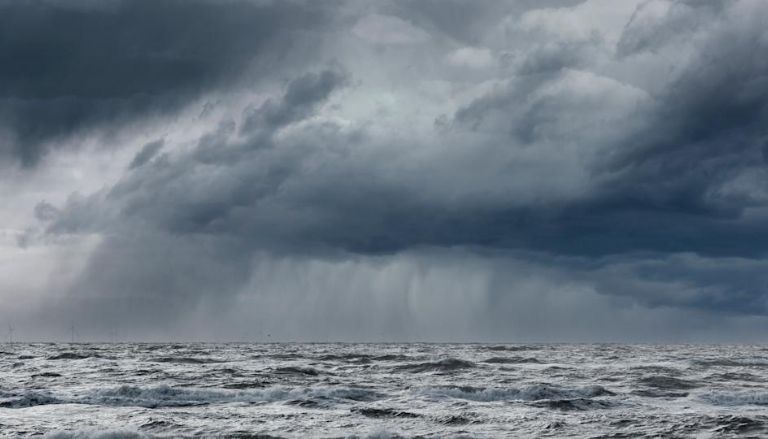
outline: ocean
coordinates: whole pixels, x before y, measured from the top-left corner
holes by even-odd
[[[94,438],[223,437],[247,438],[266,437],[302,438],[307,437],[441,437],[491,438],[504,437],[578,437],[601,438],[665,437],[768,437],[768,346],[571,344],[274,344],[141,343],[87,344],[14,343],[0,346],[0,437]]]

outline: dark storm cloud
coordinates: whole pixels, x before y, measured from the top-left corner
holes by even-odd
[[[641,250],[694,251],[706,254],[759,256],[765,254],[767,230],[761,221],[751,221],[742,217],[746,208],[765,206],[762,179],[738,193],[723,189],[744,173],[754,172],[764,178],[765,166],[762,156],[768,120],[768,61],[753,54],[768,52],[768,44],[758,20],[747,24],[721,23],[712,18],[712,5],[691,3],[688,20],[705,27],[708,34],[677,78],[664,87],[645,111],[640,110],[628,115],[638,122],[609,145],[610,152],[591,169],[594,179],[602,182],[584,199],[569,203],[539,217],[533,208],[533,215],[498,212],[496,218],[516,225],[515,217],[526,223],[519,236],[524,246],[575,254],[602,254]],[[511,90],[483,97],[456,113],[456,121],[475,130],[494,129],[499,119],[507,126],[508,142],[532,145],[556,131],[555,113],[580,111],[563,100],[541,100],[518,116],[505,120],[504,115],[520,114],[518,108],[565,66],[573,65],[578,52],[568,50],[561,53],[550,51],[547,64],[557,68],[536,69],[534,77],[521,82]],[[682,19],[675,11],[680,4],[674,3],[668,21],[653,22],[654,35],[644,35],[630,22],[619,45],[624,57],[641,56],[643,51],[661,45],[662,41],[645,42],[645,38],[678,38],[680,29],[671,26]],[[514,231],[501,234],[500,244],[510,238],[512,243],[517,241]],[[612,128],[598,126],[593,129],[609,132]]]
[[[766,41],[754,37],[761,30],[724,28],[696,48],[691,63],[646,106],[628,115],[632,124],[625,127],[601,127],[584,114],[591,131],[568,133],[581,142],[603,142],[611,152],[591,165],[593,188],[583,196],[544,203],[518,203],[513,200],[497,200],[478,209],[466,200],[445,203],[420,193],[421,189],[382,176],[378,165],[353,160],[357,142],[367,142],[362,133],[343,133],[334,125],[309,126],[278,149],[262,150],[276,129],[307,119],[345,80],[331,71],[307,74],[290,81],[280,101],[270,100],[256,108],[245,109],[238,136],[227,130],[206,136],[193,154],[170,163],[164,162],[127,177],[104,198],[105,203],[116,203],[126,218],[142,218],[172,233],[207,233],[250,237],[256,247],[307,249],[314,247],[366,253],[394,252],[422,245],[533,249],[579,255],[599,255],[637,251],[694,252],[716,255],[760,255],[768,242],[763,223],[742,218],[743,210],[763,203],[744,194],[732,194],[721,188],[745,171],[762,169],[768,83],[759,79],[768,74],[768,61],[751,55],[767,50]],[[543,139],[560,135],[563,123],[558,119],[583,110],[584,102],[565,97],[534,97],[565,74],[549,68],[532,74],[525,59],[524,72],[513,88],[484,96],[456,113],[455,128],[469,127],[472,131],[497,133],[490,148],[477,154],[505,154],[504,148],[539,148]],[[548,57],[565,59],[548,65],[572,65],[573,52],[567,50],[550,52]],[[187,189],[198,186],[197,173],[204,165],[210,167],[204,184],[192,196]],[[447,155],[434,157],[448,168],[460,167]],[[328,164],[318,170],[309,165],[316,162]],[[539,51],[531,51],[530,58],[539,59]],[[598,110],[603,102],[590,102]]]
[[[613,48],[604,38],[533,40],[518,38],[501,54],[497,81],[453,108],[426,136],[411,135],[409,120],[391,124],[384,109],[359,122],[361,101],[389,98],[406,88],[407,99],[431,88],[419,75],[435,74],[431,64],[459,44],[480,44],[500,2],[474,15],[468,3],[394,2],[377,11],[397,15],[420,29],[450,37],[451,44],[422,39],[415,50],[404,40],[394,49],[374,37],[374,66],[358,66],[331,50],[331,68],[298,63],[282,91],[246,107],[241,114],[221,119],[186,150],[159,142],[146,144],[117,183],[93,194],[74,195],[61,207],[40,207],[49,234],[60,235],[97,233],[105,236],[73,289],[112,301],[104,309],[116,319],[125,303],[153,309],[146,322],[155,324],[166,319],[162,306],[189,307],[204,299],[223,304],[252,279],[254,260],[299,258],[301,270],[313,271],[313,258],[319,261],[395,259],[425,250],[455,252],[470,260],[480,253],[493,272],[488,302],[518,304],[513,277],[503,275],[506,266],[522,279],[531,274],[537,292],[576,285],[579,291],[651,309],[682,309],[700,313],[766,316],[765,262],[768,234],[764,211],[768,198],[765,152],[768,121],[768,66],[768,42],[759,17],[768,17],[768,8],[752,2],[751,20],[733,9],[745,3],[675,3],[666,14],[646,16],[637,11]],[[183,97],[240,67],[250,49],[237,49],[245,37],[227,26],[235,47],[214,56],[216,67],[180,80]],[[381,69],[394,79],[350,104],[352,111],[332,113]],[[440,54],[425,60],[422,68],[402,69],[393,53],[407,55],[432,43]],[[312,280],[295,285],[291,270],[276,282],[312,290]],[[491,309],[493,324],[506,325],[505,307]],[[95,100],[119,91],[95,82]],[[393,20],[379,19],[370,27],[384,35]],[[258,7],[226,3],[238,17]],[[666,73],[650,87],[637,86],[660,69]],[[151,83],[175,87],[170,78],[158,73]],[[365,42],[344,40],[355,54]],[[412,102],[402,99],[395,111],[408,111]],[[683,22],[683,37],[671,30]],[[453,28],[467,15],[466,28]]]
[[[271,148],[276,130],[309,117],[314,109],[328,99],[331,93],[345,84],[345,75],[333,69],[304,74],[289,82],[279,100],[268,100],[257,108],[248,107],[244,111],[240,138],[231,124],[224,124],[215,131],[202,137],[196,149],[175,161],[161,161],[140,166],[132,166],[132,172],[110,190],[87,197],[74,197],[69,203],[69,207],[52,229],[60,232],[107,228],[137,220],[149,220],[149,224],[172,233],[242,235],[259,242],[271,241],[277,243],[294,233],[293,214],[283,210],[290,206],[271,205],[280,187],[291,179],[300,177],[302,163],[313,158],[313,144],[305,143],[307,139],[281,149]],[[157,141],[144,147],[135,159],[143,164],[146,148],[155,149]],[[204,187],[198,187],[203,172],[211,172]],[[340,140],[348,143],[348,139],[324,139],[318,136],[311,140]],[[310,216],[307,220],[310,228],[314,219]]]
[[[619,152],[620,158],[613,163],[615,167],[628,171],[626,186],[634,186],[667,197],[671,208],[678,206],[685,210],[716,210],[743,207],[746,200],[728,200],[713,195],[710,190],[742,170],[761,166],[760,157],[766,133],[765,125],[768,120],[768,60],[753,55],[768,51],[768,41],[761,37],[763,30],[756,22],[749,28],[712,30],[705,44],[686,67],[681,76],[671,83],[660,97],[642,138],[635,139]],[[638,194],[641,198],[651,198],[650,195]],[[628,187],[622,187],[622,192],[630,191]]]
[[[102,2],[0,1],[0,127],[6,136],[0,153],[17,159],[26,166],[34,165],[46,151],[51,141],[64,140],[75,133],[107,127],[118,128],[135,120],[169,114],[215,87],[220,88],[243,75],[257,56],[259,62],[277,64],[287,48],[299,41],[298,34],[311,32],[327,21],[332,4],[259,1],[236,1],[117,0]]]

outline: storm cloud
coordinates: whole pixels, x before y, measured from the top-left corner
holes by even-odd
[[[767,220],[768,186],[768,60],[767,5],[758,1],[711,2],[590,0],[582,2],[265,2],[121,2],[62,6],[57,3],[3,4],[3,19],[19,28],[0,37],[0,60],[16,60],[15,67],[0,67],[0,108],[8,141],[3,151],[25,180],[48,181],[64,160],[106,164],[83,170],[97,176],[36,199],[19,235],[27,252],[45,248],[52,267],[59,267],[63,249],[78,248],[80,265],[61,278],[55,293],[37,293],[41,300],[16,304],[19,311],[59,325],[72,318],[94,331],[116,323],[137,337],[258,338],[269,332],[287,339],[592,340],[740,340],[768,327]],[[82,38],[104,31],[103,39]],[[49,39],[31,31],[45,28]]]
[[[128,123],[172,114],[186,104],[217,88],[227,88],[230,81],[237,81],[265,64],[280,63],[288,49],[302,50],[302,38],[324,25],[329,19],[326,9],[334,7],[330,1],[325,4],[284,2],[204,1],[133,1],[109,0],[104,2],[0,1],[0,102],[0,115],[4,136],[2,153],[28,166],[36,164],[45,151],[71,136],[88,132],[116,130]]]

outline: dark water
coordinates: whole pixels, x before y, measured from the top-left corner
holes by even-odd
[[[0,347],[0,434],[7,437],[42,436],[62,438],[184,437],[189,436],[230,437],[417,437],[768,437],[768,347],[757,346],[532,345],[418,344],[17,344]]]

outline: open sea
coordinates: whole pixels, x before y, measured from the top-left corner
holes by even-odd
[[[455,437],[478,438],[517,437],[584,437],[599,438],[670,437],[768,437],[768,346],[745,346],[576,344],[208,344],[196,343],[162,344],[13,344],[0,345],[0,437],[105,438],[184,437],[384,437]]]

